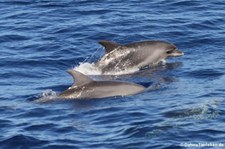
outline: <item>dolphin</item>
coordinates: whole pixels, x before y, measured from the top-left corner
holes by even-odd
[[[53,98],[49,98],[49,99],[44,97],[37,100],[37,102],[45,102],[50,100],[63,99],[84,99],[101,98],[117,96],[126,96],[136,94],[141,92],[145,90],[146,89],[144,86],[132,83],[116,81],[96,81],[85,75],[73,69],[66,71],[73,77],[74,81],[73,85],[55,97]]]
[[[155,66],[169,57],[175,57],[184,55],[184,53],[178,49],[175,45],[165,41],[144,41],[136,42],[124,45],[119,44],[114,42],[103,40],[99,42],[105,49],[105,53],[102,57],[95,65],[103,74],[105,73],[119,71],[123,71],[131,69],[140,69],[151,66]]]

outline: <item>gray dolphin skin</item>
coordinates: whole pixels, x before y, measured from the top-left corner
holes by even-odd
[[[146,41],[136,42],[124,45],[119,44],[114,42],[103,40],[99,42],[101,45],[105,47],[105,54],[96,64],[97,68],[99,68],[102,72],[103,73],[108,72],[123,71],[132,68],[136,68],[140,69],[145,67],[148,66],[154,66],[158,64],[169,57],[175,57],[184,55],[185,54],[181,51],[174,45],[168,42],[162,41]]]
[[[59,94],[58,98],[62,98],[71,99],[77,98],[81,99],[86,98],[100,98],[116,96],[124,96],[136,94],[140,92],[145,90],[145,87],[144,87],[140,85],[126,82],[110,81],[95,81],[90,78],[87,76],[77,71],[73,70],[69,70],[68,73],[72,75],[73,78],[75,83],[67,90]]]
[[[84,99],[101,98],[117,96],[126,96],[136,94],[141,92],[145,90],[146,89],[144,86],[132,83],[115,81],[95,81],[93,80],[89,77],[79,72],[72,69],[67,71],[73,78],[74,79],[74,83],[71,87],[64,91],[54,98],[54,100],[57,99]],[[45,102],[49,100],[49,99],[40,98],[37,102]]]

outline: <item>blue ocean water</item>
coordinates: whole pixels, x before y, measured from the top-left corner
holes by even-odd
[[[0,0],[0,87],[1,91],[0,98],[0,148],[11,149],[45,149],[106,148],[141,149],[145,148],[152,149],[163,149],[192,148],[186,144],[203,143],[225,144],[225,119],[224,115],[225,101],[225,54],[224,49],[225,29],[225,1],[181,0],[170,1],[166,0],[151,1],[147,0],[140,1],[136,0],[127,1],[117,0],[96,1],[86,0],[66,0],[62,1],[50,0]],[[104,51],[97,42],[102,39],[115,41],[123,44],[143,40],[166,40],[174,44],[186,54],[181,57],[168,60],[166,66],[144,70],[132,75],[110,76],[91,76],[97,79],[107,79],[128,81],[152,87],[152,89],[134,96],[99,99],[100,100],[67,101],[39,104],[32,102],[37,98],[61,92],[71,85],[72,79],[65,71],[85,63],[96,62]],[[221,148],[217,146],[209,148]]]

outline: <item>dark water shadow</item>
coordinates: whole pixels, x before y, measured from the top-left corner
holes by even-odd
[[[164,83],[176,82],[177,81],[176,76],[172,74],[172,71],[177,69],[178,68],[183,66],[183,63],[179,62],[175,62],[173,63],[166,63],[165,65],[161,65],[154,67],[143,69],[133,75],[135,77],[141,77],[147,79],[153,80],[157,82]]]
[[[224,74],[223,72],[212,69],[200,69],[198,70],[194,70],[189,72],[185,72],[186,76],[198,79],[216,79],[224,75]]]
[[[59,90],[59,92],[67,89],[71,86],[69,85],[53,85],[51,86],[39,87],[35,89],[40,90],[53,90],[58,92]],[[72,82],[71,83],[72,85]]]

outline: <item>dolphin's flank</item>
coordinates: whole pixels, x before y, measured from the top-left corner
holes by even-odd
[[[139,69],[143,68],[147,66],[155,66],[169,57],[173,57],[182,56],[184,53],[178,49],[175,45],[168,42],[162,41],[146,41],[136,42],[124,45],[119,44],[114,42],[103,40],[99,42],[105,49],[105,55],[96,63],[96,67],[103,73],[106,73],[118,71],[125,71],[131,69],[135,69],[135,68]]]
[[[66,90],[61,93],[53,99],[51,98],[50,100],[65,99],[88,99],[101,98],[117,96],[126,96],[136,94],[141,92],[145,90],[145,87],[141,85],[136,84],[127,82],[113,81],[97,81],[93,80],[89,77],[79,72],[72,69],[67,72],[73,77],[74,81],[73,85]],[[45,102],[49,100],[49,99],[50,98],[44,98],[44,97],[36,101],[39,102]]]

